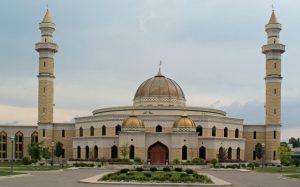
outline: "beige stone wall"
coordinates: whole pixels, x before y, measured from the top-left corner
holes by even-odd
[[[248,132],[244,132],[244,137],[246,140],[246,147],[244,155],[245,155],[245,160],[250,161],[254,161],[253,158],[253,152],[257,143],[265,143],[265,132],[263,131],[256,131],[256,139],[253,139],[253,131]],[[257,159],[256,160],[257,162]]]
[[[53,75],[54,73],[54,59],[50,58],[40,58],[39,61],[39,72],[42,73],[49,73]]]
[[[279,159],[278,156],[278,148],[280,145],[280,131],[276,131],[276,139],[273,138],[273,131],[267,131],[266,134],[266,143],[265,156],[265,160],[268,162],[273,162]],[[276,153],[276,157],[274,161],[273,157],[273,154],[274,150]]]
[[[51,80],[39,80],[39,91],[38,110],[38,121],[41,123],[49,123],[53,122],[53,81]]]
[[[274,74],[280,75],[281,73],[281,64],[280,60],[270,59],[268,61],[267,59],[266,68],[266,75],[273,75],[271,74],[275,75]],[[274,65],[275,64],[277,65]]]
[[[266,85],[266,124],[280,124],[281,122],[281,83],[279,82],[267,82]]]

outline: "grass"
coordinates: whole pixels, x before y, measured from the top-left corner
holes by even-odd
[[[285,175],[285,177],[296,179],[300,179],[300,174],[295,174],[291,175]]]
[[[258,167],[254,169],[256,170],[255,171],[259,172],[274,173],[300,173],[300,167],[284,167],[283,166],[282,171],[280,167],[268,167],[260,168],[262,167]]]
[[[10,171],[0,171],[0,176],[7,176],[12,175],[25,174],[23,173],[16,172],[10,173]]]
[[[107,175],[98,180],[103,181],[123,181],[130,182],[128,181],[149,182],[155,182],[159,183],[163,182],[178,183],[198,183],[213,184],[212,180],[208,177],[204,175],[200,175],[196,173],[190,174],[185,173],[187,172],[166,171],[135,171],[131,170],[125,173],[121,173],[120,171],[113,173]]]
[[[5,162],[7,161],[3,162],[0,162],[0,167],[10,167],[10,162]],[[22,163],[18,161],[13,163],[14,166],[18,166],[22,165]]]

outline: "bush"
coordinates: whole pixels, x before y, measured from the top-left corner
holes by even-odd
[[[176,160],[173,160],[173,164],[177,165],[181,163],[180,162],[178,159],[174,159]]]
[[[168,167],[165,167],[164,166],[163,171],[168,172],[172,170]]]
[[[188,174],[186,173],[181,173],[180,176],[181,178],[188,177]]]
[[[217,162],[218,163],[217,159],[212,159],[211,162],[213,165],[213,167],[216,167]]]
[[[295,166],[298,167],[300,166],[300,160],[296,159],[293,160],[295,161],[293,161]]]
[[[254,164],[252,163],[250,163],[246,166],[249,167],[253,170],[254,170]]]
[[[156,167],[152,167],[151,166],[150,171],[154,172],[158,170],[157,169]]]
[[[30,157],[23,157],[22,162],[23,165],[28,165],[32,163],[29,158]]]
[[[153,175],[149,172],[145,172],[144,175],[145,177],[149,177],[149,178]]]
[[[140,164],[141,163],[141,159],[139,157],[135,157],[134,160],[135,163]]]
[[[256,167],[259,167],[261,165],[258,163],[254,163],[255,168]]]
[[[242,169],[243,168],[246,168],[246,165],[245,164],[241,164]]]
[[[182,172],[182,168],[177,167],[178,168],[173,169],[177,172]]]
[[[126,173],[130,170],[126,168],[122,169],[121,168],[120,173]]]
[[[195,172],[191,169],[187,169],[184,171],[188,174],[193,174]]]
[[[199,164],[200,163],[200,159],[198,158],[194,158],[191,162],[194,164]]]
[[[143,171],[143,168],[142,167],[138,167],[137,166],[136,171]]]

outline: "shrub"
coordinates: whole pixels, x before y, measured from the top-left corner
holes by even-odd
[[[30,157],[23,157],[22,162],[23,165],[27,165],[31,164],[31,162],[29,158]]]
[[[140,164],[141,163],[141,159],[139,157],[135,157],[134,160],[135,163]]]
[[[246,165],[245,164],[241,164],[242,169],[243,168],[246,168]]]
[[[180,162],[178,159],[174,159],[176,160],[173,160],[173,164],[177,165],[181,163]]]
[[[256,167],[259,167],[261,165],[258,163],[254,163],[255,168]]]
[[[182,172],[182,168],[177,167],[178,168],[173,169],[177,172]]]
[[[181,178],[188,177],[188,174],[186,173],[181,173],[180,176]]]
[[[253,170],[254,170],[254,164],[252,163],[250,163],[246,166],[249,167]]]
[[[298,167],[300,166],[300,160],[298,159],[294,159],[294,164],[297,168]]]
[[[164,166],[163,171],[168,172],[172,170],[168,167],[165,167]]]
[[[126,168],[122,169],[121,168],[120,173],[126,173],[130,170]]]
[[[149,172],[145,172],[144,175],[145,177],[149,177],[149,178],[153,175]]]
[[[218,163],[217,159],[212,159],[211,162],[213,165],[213,167],[216,167],[217,162]]]
[[[191,162],[194,164],[199,164],[200,163],[200,159],[198,158],[194,158]]]
[[[137,166],[136,171],[143,171],[143,168],[142,167],[138,167]]]
[[[184,171],[188,174],[193,174],[195,172],[191,169],[187,169]]]
[[[152,167],[151,166],[150,171],[154,172],[158,170],[157,169],[156,167]]]

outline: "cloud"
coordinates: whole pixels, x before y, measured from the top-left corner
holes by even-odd
[[[296,128],[292,128],[282,129],[281,138],[282,141],[288,141],[288,139],[292,137],[299,138],[300,138],[300,127]]]

